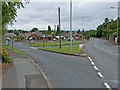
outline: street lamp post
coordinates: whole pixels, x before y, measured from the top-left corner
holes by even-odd
[[[72,52],[72,0],[70,2],[70,44],[71,54]]]
[[[120,7],[119,9],[120,0],[118,3],[118,7],[110,7],[113,9],[117,8],[118,10],[118,14],[117,27],[117,38],[116,43],[118,46],[118,37],[119,25],[119,11]]]
[[[84,29],[83,26],[83,18],[85,17],[82,17],[82,31]]]

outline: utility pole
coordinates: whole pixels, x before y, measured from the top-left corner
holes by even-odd
[[[118,3],[118,7],[110,7],[113,9],[117,8],[118,10],[118,14],[117,27],[117,36],[116,43],[118,46],[118,40],[119,34],[118,36],[119,30],[119,17],[120,19],[119,15],[120,5],[120,0]]]
[[[84,29],[83,26],[83,16],[82,19],[82,31]]]
[[[70,0],[70,48],[72,54],[72,0]]]
[[[59,46],[61,50],[61,31],[60,18],[60,7],[58,7],[58,12],[59,24]]]
[[[119,34],[119,16],[120,4],[120,0],[118,3],[118,14],[117,27],[117,33],[118,31],[117,36],[117,46],[119,44],[118,39],[119,39],[118,35],[119,36],[118,32]]]

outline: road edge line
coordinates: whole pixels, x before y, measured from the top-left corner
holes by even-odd
[[[92,60],[91,64],[94,66],[95,66],[95,64]]]
[[[92,62],[93,62],[91,58],[92,57],[88,57],[88,59]]]
[[[108,83],[104,83],[103,85],[109,90],[113,90],[112,89]]]
[[[26,84],[26,80],[24,76],[24,81],[25,85],[24,83],[24,87],[25,89],[27,85]]]
[[[104,77],[101,72],[99,72],[97,73],[100,78],[103,78]]]
[[[99,71],[97,67],[95,66],[93,66],[96,71]]]
[[[35,65],[42,74],[48,86],[48,88],[52,88],[52,86],[49,80],[45,74],[42,70],[38,65],[39,64],[37,64],[29,57],[27,58],[30,58],[31,62]]]

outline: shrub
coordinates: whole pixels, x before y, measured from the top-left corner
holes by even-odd
[[[0,53],[2,58],[2,62],[5,63],[10,63],[11,61],[10,55],[9,54],[7,50],[3,47],[2,48],[2,52]]]

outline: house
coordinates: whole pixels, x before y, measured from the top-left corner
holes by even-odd
[[[37,41],[41,40],[43,35],[42,32],[37,31],[33,33],[31,33],[28,37],[27,35],[27,40],[32,40]]]
[[[13,33],[6,33],[5,36],[6,39],[10,38],[8,39],[13,39],[17,36]]]
[[[70,33],[68,32],[63,32],[62,31],[61,36],[65,38],[63,39],[68,39],[70,37]]]
[[[76,40],[80,40],[81,39],[81,35],[77,33],[74,34],[74,39]]]
[[[20,37],[27,39],[28,39],[28,36],[32,34],[31,32],[28,32],[20,34]]]
[[[72,40],[80,40],[81,36],[81,35],[75,32],[72,32]],[[61,36],[66,37],[64,38],[68,40],[69,42],[70,40],[70,32],[63,32],[62,31]]]
[[[64,36],[61,35],[61,41],[62,40],[66,39],[64,37]],[[60,36],[55,36],[55,38],[57,41],[60,37]]]
[[[50,34],[46,35],[45,36],[45,40],[52,40],[53,38],[54,37]]]

